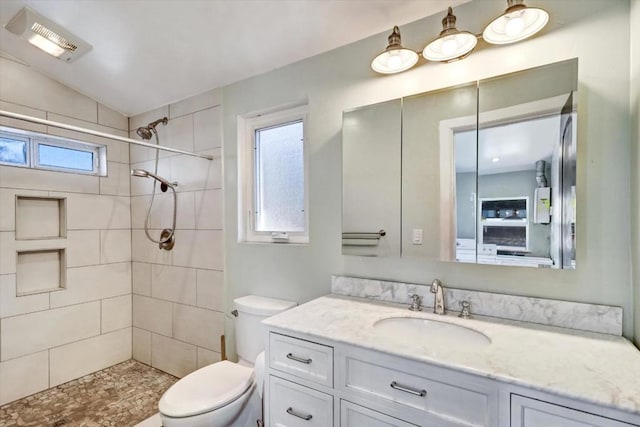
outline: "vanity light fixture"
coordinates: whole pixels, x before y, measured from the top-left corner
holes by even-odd
[[[418,54],[414,51],[402,47],[400,31],[398,26],[394,26],[392,33],[388,37],[388,47],[374,59],[371,64],[371,68],[378,73],[387,74],[397,73],[407,70],[415,65],[418,60]]]
[[[525,39],[537,33],[548,23],[549,15],[544,9],[531,7],[526,6],[523,0],[507,0],[508,7],[502,15],[492,21],[485,29],[482,36],[485,41],[492,44],[507,44],[517,42]]]
[[[424,49],[422,53],[425,58],[432,61],[449,62],[466,57],[475,47],[477,43],[477,36],[467,31],[461,31],[456,28],[456,18],[450,6],[447,14],[442,21],[443,29],[440,33],[438,38],[427,45]]]
[[[549,22],[549,13],[540,8],[526,6],[523,0],[507,0],[507,8],[504,13],[490,23],[479,36],[467,31],[461,31],[456,28],[456,18],[451,7],[448,8],[448,13],[442,21],[443,29],[440,33],[438,38],[427,45],[422,52],[422,56],[429,61],[442,62],[450,62],[467,57],[473,50],[477,44],[477,39],[482,37],[488,44],[506,44],[518,42],[532,36],[541,30]],[[372,61],[371,68],[378,73],[391,74],[402,72],[412,68],[418,61],[418,52],[402,47],[399,27],[394,25],[393,32],[389,35],[387,48]]]

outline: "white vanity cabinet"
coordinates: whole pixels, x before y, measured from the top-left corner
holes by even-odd
[[[285,330],[270,330],[268,337],[267,393],[265,397],[265,422],[268,427],[509,427],[640,427],[640,416],[571,399],[471,374],[353,345],[316,338]]]
[[[637,426],[637,424],[632,424],[587,412],[515,394],[511,394],[511,414],[510,427],[626,427]]]

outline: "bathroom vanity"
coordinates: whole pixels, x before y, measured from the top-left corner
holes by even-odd
[[[430,311],[409,311],[405,305],[341,296],[332,294],[312,301],[266,320],[267,346],[267,364],[265,420],[267,426],[340,426],[344,427],[421,426],[454,427],[465,426],[512,427],[577,427],[584,426],[619,427],[640,426],[640,352],[623,337],[492,318],[461,319],[453,312],[439,317]]]

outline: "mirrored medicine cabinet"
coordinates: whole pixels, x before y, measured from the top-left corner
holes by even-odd
[[[564,269],[575,269],[576,192],[577,58],[557,63],[345,111],[343,115],[343,185],[342,252],[346,255],[385,257],[418,257],[423,259],[485,264]]]

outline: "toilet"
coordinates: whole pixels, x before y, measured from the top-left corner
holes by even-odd
[[[227,361],[221,361],[199,369],[181,379],[166,391],[159,402],[159,411],[164,427],[238,427],[257,426],[257,420],[262,420],[262,388],[264,377],[264,329],[260,321],[297,305],[293,302],[250,295],[234,299],[234,309],[238,312],[235,327],[236,347],[239,360],[237,364]]]

